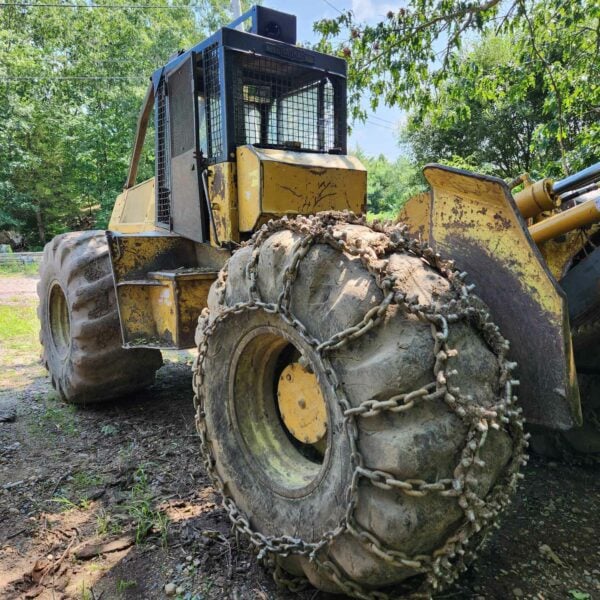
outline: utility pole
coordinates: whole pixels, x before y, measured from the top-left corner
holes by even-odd
[[[241,11],[241,4],[240,0],[231,0],[230,3],[232,14],[234,20],[241,16],[242,12]],[[236,29],[241,30],[242,30],[242,24],[236,25]]]

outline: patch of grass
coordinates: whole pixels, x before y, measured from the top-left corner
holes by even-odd
[[[93,487],[100,485],[103,481],[101,476],[82,471],[77,473],[74,475],[71,483],[73,488],[78,491],[86,491],[88,488]]]
[[[117,581],[116,588],[118,593],[121,593],[125,591],[130,588],[135,587],[137,586],[137,582],[133,580],[126,580],[120,579]]]
[[[81,498],[76,502],[73,501],[65,496],[59,496],[52,499],[51,501],[57,503],[65,511],[75,509],[85,511],[89,509],[92,503],[86,498]]]
[[[117,434],[118,430],[116,426],[110,424],[106,424],[101,427],[101,433],[106,436],[112,436],[116,434]]]
[[[57,434],[62,434],[72,436],[77,433],[77,429],[75,415],[76,408],[72,405],[55,403],[47,404],[45,411],[37,422],[31,426],[33,431],[37,436],[51,431]]]
[[[9,305],[0,305],[0,337],[4,349],[11,351],[37,353],[39,349],[39,340],[38,336],[39,328],[39,323],[37,317],[36,306],[31,304],[19,305],[21,306]]]
[[[152,497],[147,477],[143,467],[139,467],[134,474],[134,484],[131,490],[131,496],[125,507],[130,516],[132,517],[135,523],[136,531],[135,538],[137,544],[141,543],[153,532],[157,533],[161,540],[161,544],[166,548],[169,524],[169,518],[165,513],[159,510],[155,510],[152,504]]]
[[[586,592],[582,592],[578,590],[569,590],[569,594],[573,600],[591,600],[591,596],[590,594]]]
[[[122,531],[122,525],[117,520],[104,510],[100,510],[96,517],[96,532],[98,536],[111,535],[119,535]]]
[[[65,510],[76,509],[84,511],[88,510],[91,506],[91,502],[89,493],[90,489],[98,486],[103,482],[103,478],[99,475],[95,475],[84,471],[79,472],[68,478],[68,483],[61,490],[62,495],[55,497],[52,501],[62,506]],[[66,487],[68,490],[68,496],[65,492]]]
[[[39,264],[34,262],[26,263],[17,262],[15,263],[0,264],[0,275],[5,276],[21,276],[38,275],[39,271]]]

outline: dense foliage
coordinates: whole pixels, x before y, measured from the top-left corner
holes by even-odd
[[[411,197],[423,189],[424,183],[419,170],[407,157],[401,156],[393,161],[388,160],[383,154],[376,157],[369,157],[360,149],[356,149],[353,153],[362,161],[368,172],[368,183],[367,187],[368,203],[368,212],[376,214],[385,214],[386,218],[394,218],[397,214],[400,207]]]
[[[404,7],[391,12],[376,25],[357,24],[351,11],[316,25],[322,50],[339,53],[348,59],[351,112],[358,119],[366,113],[360,98],[367,94],[374,109],[380,102],[409,111],[402,138],[410,158],[391,162],[382,157],[363,158],[369,169],[370,209],[375,212],[393,211],[422,184],[417,167],[436,160],[509,178],[527,170],[534,176],[567,174],[600,160],[600,4],[595,0],[408,0]],[[178,49],[187,47],[229,20],[228,0],[194,0],[193,4],[156,0],[145,4],[160,8],[118,8],[137,4],[129,0],[113,0],[104,8],[91,8],[84,0],[58,1],[59,6],[4,5],[0,13],[0,228],[23,231],[30,248],[65,230],[104,225],[125,178],[137,116],[150,73]],[[150,176],[153,170],[152,133],[139,175]]]
[[[109,8],[81,8],[87,3],[77,0],[78,9],[66,3],[62,6],[5,6],[0,9],[0,180],[0,229],[17,229],[25,233],[30,247],[39,246],[55,234],[70,229],[105,225],[113,203],[125,180],[136,121],[151,72],[165,63],[174,52],[197,42],[230,19],[228,0],[200,0],[191,8],[114,8],[117,4],[130,6],[136,3],[129,0],[111,0]],[[142,166],[140,175],[150,176],[154,170],[150,143]],[[173,7],[167,0],[153,0],[143,5]]]
[[[535,175],[566,175],[600,159],[600,4],[595,0],[491,0],[481,1],[409,0],[404,8],[390,12],[381,22],[371,26],[355,22],[352,12],[344,12],[338,18],[317,23],[315,28],[322,33],[320,48],[348,57],[350,96],[355,117],[364,117],[365,109],[359,102],[366,90],[373,109],[381,103],[410,110],[407,139],[419,164],[433,159],[458,163],[507,177],[528,169]]]

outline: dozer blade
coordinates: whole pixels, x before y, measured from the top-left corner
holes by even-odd
[[[521,384],[519,394],[526,418],[531,423],[559,429],[568,429],[581,423],[581,412],[565,294],[551,274],[530,235],[507,186],[502,180],[438,165],[428,165],[423,172],[431,187],[431,193],[416,197],[408,203],[398,218],[407,222],[411,234],[426,241],[444,257],[454,260],[458,268],[467,272],[471,283],[476,284],[475,292],[488,306],[502,333],[511,343],[510,357],[518,362],[518,373]]]

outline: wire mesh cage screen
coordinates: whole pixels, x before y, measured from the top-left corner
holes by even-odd
[[[166,225],[170,225],[170,191],[171,187],[170,180],[170,132],[166,90],[166,82],[163,77],[158,87],[156,99],[155,112],[156,144],[155,162],[156,180],[156,219],[159,224]]]
[[[228,79],[230,83],[233,112],[234,145],[254,144],[258,146],[289,149],[301,151],[325,152],[334,151],[345,153],[345,87],[343,78],[304,66],[256,55],[230,51],[228,59]]]
[[[207,148],[201,148],[207,159],[211,162],[217,161],[222,157],[223,149],[222,103],[220,79],[219,78],[219,47],[217,43],[203,50],[202,57],[202,68],[204,84],[203,88],[204,96],[204,110],[207,144]]]

